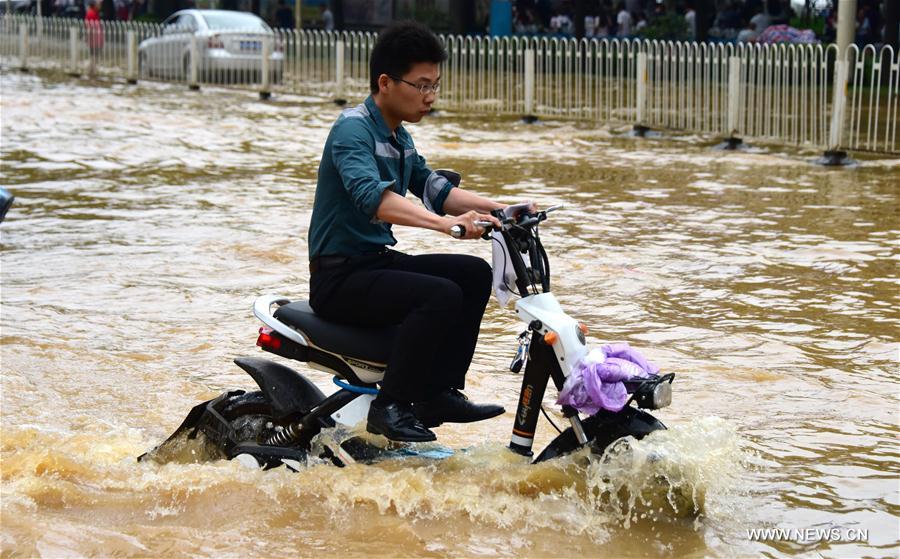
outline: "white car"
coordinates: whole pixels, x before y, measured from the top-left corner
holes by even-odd
[[[139,62],[142,75],[181,79],[185,79],[190,76],[192,38],[196,37],[198,61],[198,78],[202,81],[258,81],[262,68],[263,45],[266,40],[270,42],[270,69],[273,83],[280,82],[284,58],[282,41],[262,19],[252,13],[222,10],[204,10],[188,9],[175,12],[162,23],[160,35],[146,39],[139,44]]]

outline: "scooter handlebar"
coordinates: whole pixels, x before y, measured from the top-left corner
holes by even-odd
[[[566,207],[561,204],[552,206],[535,214],[530,214],[526,212],[519,213],[518,224],[521,227],[530,227],[546,219],[549,213]],[[516,219],[506,214],[504,210],[496,210],[491,213],[503,222],[504,226],[509,223],[516,223]],[[451,227],[450,233],[452,237],[459,239],[463,238],[466,233],[465,226],[458,224]],[[484,228],[486,234],[494,228],[493,223],[485,220],[478,220],[474,223],[480,227]],[[530,204],[520,204],[518,205],[509,207],[526,209]],[[490,238],[485,235],[483,238]]]

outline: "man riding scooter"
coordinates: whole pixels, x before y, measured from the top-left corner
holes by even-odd
[[[465,239],[479,238],[484,229],[477,222],[501,223],[489,212],[506,206],[459,188],[459,175],[448,171],[432,171],[418,153],[402,121],[417,123],[430,111],[440,88],[440,65],[447,55],[438,38],[425,26],[411,22],[394,25],[381,34],[370,56],[370,96],[359,106],[344,111],[333,126],[324,146],[309,233],[310,279],[310,304],[317,314],[328,321],[371,327],[398,327],[398,332],[379,393],[368,412],[367,430],[396,441],[419,442],[436,440],[430,428],[445,422],[473,422],[497,416],[505,411],[500,405],[471,403],[461,392],[477,341],[480,325],[491,290],[492,268],[482,259],[466,255],[444,254],[409,255],[387,248],[396,244],[391,225],[420,227],[449,234],[455,225],[462,225]],[[404,197],[409,190],[423,201],[424,208]]]

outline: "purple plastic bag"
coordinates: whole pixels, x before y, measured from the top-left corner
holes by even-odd
[[[659,367],[650,362],[626,343],[617,343],[603,346],[593,350],[580,362],[575,366],[566,381],[558,399],[557,403],[574,407],[580,412],[592,415],[603,409],[615,412],[620,411],[628,401],[628,394],[623,381],[630,378],[645,378],[655,375],[659,372]]]
[[[615,358],[625,360],[635,364],[641,369],[641,373],[632,376],[639,376],[656,375],[660,370],[658,366],[646,360],[646,358],[637,351],[632,348],[626,343],[616,343],[602,346],[603,352],[607,358]]]

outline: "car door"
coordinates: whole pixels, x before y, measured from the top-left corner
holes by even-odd
[[[154,45],[153,57],[157,66],[157,70],[165,77],[171,77],[173,69],[172,61],[173,57],[172,51],[174,47],[173,42],[173,38],[177,31],[177,24],[180,17],[180,13],[175,13],[167,18],[162,25],[162,33],[158,40]]]
[[[141,60],[142,70],[146,75],[159,75],[163,67],[163,62],[161,58],[163,52],[164,30],[174,18],[170,16],[161,24],[152,36],[148,37],[141,42],[139,46]]]
[[[198,28],[198,23],[194,15],[190,13],[185,13],[180,16],[177,23],[178,32],[173,35],[173,40],[175,44],[174,53],[176,58],[173,62],[176,75],[180,76],[187,80],[188,77],[185,62],[188,58],[191,41]]]

